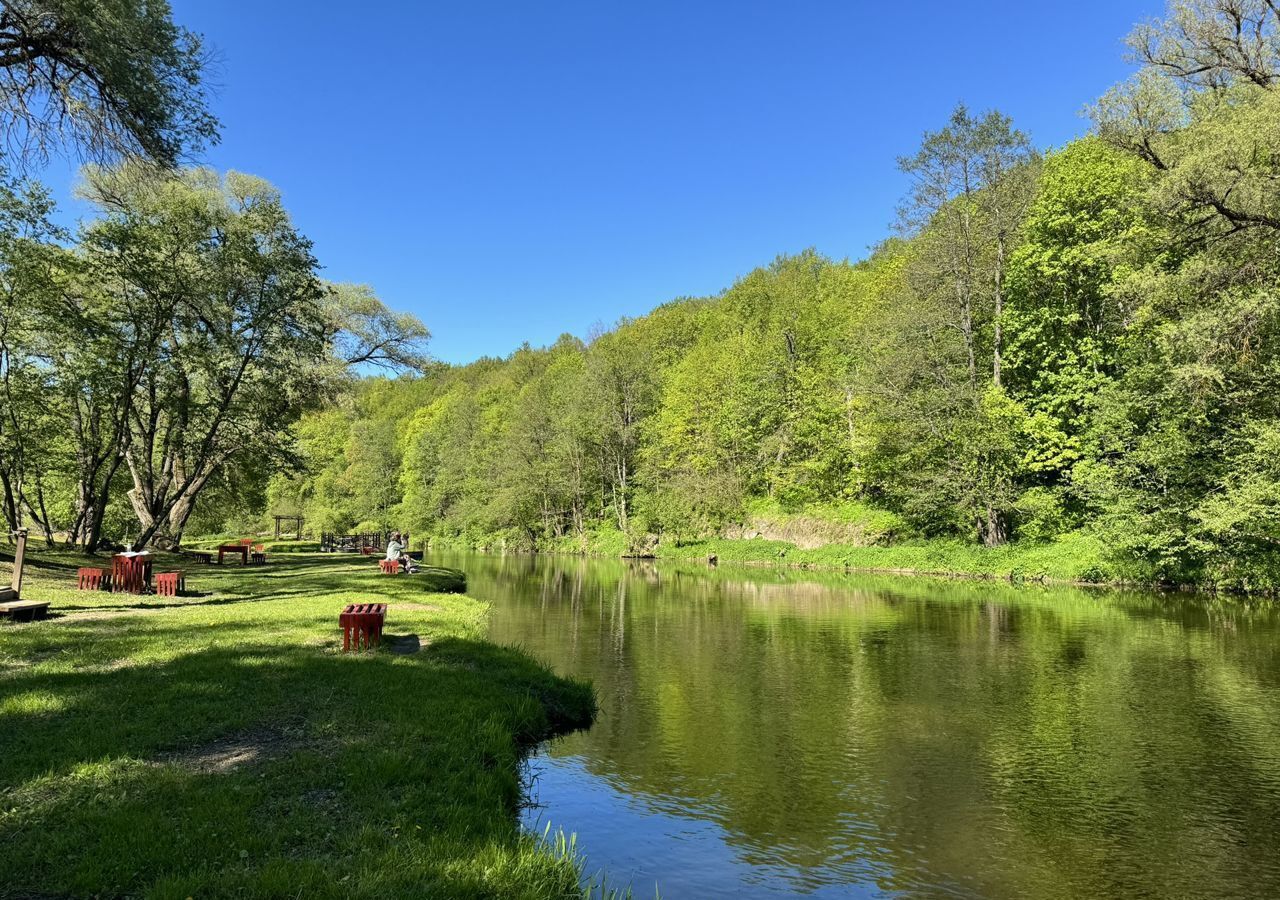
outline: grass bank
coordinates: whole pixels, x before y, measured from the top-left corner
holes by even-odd
[[[1091,536],[1075,534],[1048,543],[1010,544],[993,549],[959,542],[933,541],[882,546],[858,546],[843,544],[829,544],[813,548],[802,548],[788,542],[760,538],[740,539],[713,539],[683,543],[659,542],[654,555],[670,558],[706,558],[713,555],[724,561],[780,564],[803,567],[837,568],[877,572],[1081,583],[1104,583],[1121,581],[1106,561],[1102,543]]]
[[[579,867],[570,850],[551,848],[518,831],[519,757],[538,740],[591,722],[595,703],[590,687],[558,677],[523,654],[483,642],[485,604],[455,593],[457,574],[442,570],[414,577],[381,577],[371,560],[346,556],[275,556],[265,568],[185,566],[190,597],[158,598],[74,591],[77,556],[36,551],[29,559],[24,596],[52,602],[53,619],[29,624],[0,624],[0,896],[44,896],[563,897],[579,895]],[[387,633],[400,652],[341,654],[336,619],[343,604],[356,601],[389,602]]]
[[[720,561],[903,574],[1078,583],[1122,583],[1125,579],[1108,558],[1103,543],[1091,534],[1072,533],[1050,542],[1013,543],[991,549],[960,541],[932,540],[867,546],[836,542],[804,547],[790,541],[760,537],[724,537],[679,541],[664,538],[648,548],[658,558],[705,560],[714,554]],[[560,540],[545,548],[553,551],[615,557],[626,554],[632,546],[624,533],[610,528]]]

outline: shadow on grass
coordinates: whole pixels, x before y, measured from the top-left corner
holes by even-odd
[[[218,627],[218,646],[203,647],[154,665],[141,656],[94,667],[92,660],[56,671],[0,668],[0,870],[7,874],[0,897],[52,892],[60,894],[255,895],[360,896],[538,896],[520,885],[575,889],[574,867],[518,840],[514,814],[520,801],[518,756],[542,739],[590,724],[595,703],[589,686],[560,678],[518,651],[450,637],[410,656],[377,653],[341,655],[314,645],[252,643],[252,629]],[[247,747],[238,764],[215,770],[189,765],[208,748],[227,745]],[[116,635],[122,646],[110,648],[111,628],[98,622],[94,656],[103,660],[141,637]],[[181,639],[180,629],[147,629],[148,642]]]
[[[438,567],[424,567],[417,574],[389,576],[380,574],[376,561],[320,555],[286,557],[265,566],[193,566],[181,559],[162,554],[155,559],[154,572],[184,571],[188,590],[178,597],[76,591],[75,572],[82,565],[109,566],[109,561],[63,551],[30,556],[26,596],[52,602],[51,613],[85,611],[95,609],[144,610],[207,606],[223,606],[345,593],[349,602],[365,599],[383,601],[414,601],[419,595],[465,592],[466,576],[460,571]]]

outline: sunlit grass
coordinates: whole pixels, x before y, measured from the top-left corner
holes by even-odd
[[[36,552],[28,569],[25,596],[51,602],[52,619],[0,628],[0,895],[309,896],[563,897],[579,895],[579,861],[567,848],[519,833],[515,814],[521,800],[518,758],[538,740],[590,721],[595,704],[589,687],[557,677],[523,654],[483,642],[486,606],[450,590],[461,586],[451,570],[429,570],[418,576],[382,576],[371,559],[349,556],[275,556],[266,567],[207,567],[161,558],[156,572],[179,566],[187,572],[188,597],[158,598],[74,590],[77,555]],[[417,653],[341,654],[337,614],[348,601],[388,602],[387,638],[422,645]]]

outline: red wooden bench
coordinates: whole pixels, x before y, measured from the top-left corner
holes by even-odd
[[[369,546],[363,546],[359,549],[361,553],[366,556],[372,555],[373,551],[373,548]]]
[[[389,574],[394,575],[400,573],[400,566],[398,561],[384,559],[379,561],[380,569],[382,574]]]
[[[78,571],[78,590],[110,590],[110,578],[103,569],[90,567],[80,567]]]
[[[185,591],[185,580],[182,572],[158,573],[155,580],[157,596],[176,596]]]
[[[191,551],[185,554],[197,562],[207,565],[212,565],[213,561],[213,553],[206,551]]]
[[[339,618],[339,623],[343,630],[344,643],[342,652],[348,652],[353,648],[358,649],[375,647],[380,643],[388,604],[382,603],[347,604]]]

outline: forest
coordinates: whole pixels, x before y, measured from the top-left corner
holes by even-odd
[[[910,185],[890,235],[863,260],[831,259],[812,251],[775,258],[715,296],[680,298],[599,333],[457,366],[428,360],[422,323],[387,310],[367,287],[327,284],[271,186],[245,176],[190,169],[155,175],[120,166],[87,169],[82,190],[101,213],[72,236],[51,225],[48,195],[28,180],[10,175],[0,196],[0,403],[0,481],[7,520],[90,547],[106,538],[144,543],[247,526],[272,513],[303,514],[314,531],[403,527],[417,536],[492,548],[640,552],[734,532],[762,512],[840,521],[856,543],[891,546],[942,540],[987,548],[1052,544],[1085,534],[1106,550],[1109,574],[1131,579],[1271,590],[1280,579],[1280,11],[1260,0],[1175,0],[1164,19],[1139,26],[1128,38],[1137,72],[1091,105],[1089,134],[1044,152],[1004,114],[960,107],[898,162]]]

